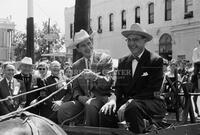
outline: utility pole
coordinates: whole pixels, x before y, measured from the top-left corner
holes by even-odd
[[[90,14],[91,0],[76,0],[75,7],[75,12],[74,27],[74,32],[77,32],[81,30],[82,29],[86,30],[88,33],[90,30]],[[73,62],[74,62],[83,56],[75,49],[73,51]]]
[[[27,26],[27,50],[26,55],[27,57],[31,57],[33,61],[33,63],[35,62],[34,55],[34,25],[33,10],[33,0],[27,0],[28,2],[27,1],[28,5],[28,11]]]

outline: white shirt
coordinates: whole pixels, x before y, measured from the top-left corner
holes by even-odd
[[[135,58],[132,62],[132,77],[133,77],[137,66],[138,62]],[[137,57],[140,58],[141,58],[141,57],[144,52],[144,49],[143,52]]]
[[[200,46],[199,46],[195,48],[194,47],[193,52],[192,59],[193,63],[200,62]]]

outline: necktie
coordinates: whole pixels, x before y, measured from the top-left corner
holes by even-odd
[[[91,60],[89,59],[87,59],[87,68],[90,69],[91,69]]]
[[[89,80],[87,80],[87,87],[89,96],[92,97],[92,94],[91,90],[93,86],[92,82]],[[91,60],[89,59],[87,59],[87,69],[91,69]]]
[[[11,90],[11,81],[9,81],[9,87]]]
[[[135,60],[139,61],[139,57],[137,56],[131,55],[130,58],[131,61]]]
[[[11,84],[12,84],[10,80],[8,84],[9,90],[9,92],[12,97],[12,89]]]

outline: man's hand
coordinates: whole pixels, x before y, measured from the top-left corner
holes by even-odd
[[[78,99],[82,104],[86,104],[86,103],[90,98],[87,96],[79,96]]]
[[[60,100],[56,101],[52,101],[53,104],[51,108],[52,108],[53,111],[58,111],[59,110],[61,105],[62,105],[63,102]]]
[[[120,121],[124,121],[124,113],[127,106],[126,102],[125,104],[122,105],[117,112],[119,121],[122,122]]]
[[[92,80],[96,80],[97,77],[98,79],[98,74],[89,69],[84,69],[84,74],[83,75],[85,79]]]
[[[115,100],[111,100],[109,101],[105,104],[104,104],[100,110],[100,112],[102,112],[106,115],[108,112],[109,114],[110,115],[111,115],[113,111],[114,114],[116,110],[116,101]]]

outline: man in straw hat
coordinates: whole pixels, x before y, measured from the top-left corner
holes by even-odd
[[[58,118],[59,122],[61,122],[78,114],[81,110],[85,108],[85,115],[86,125],[91,126],[99,126],[99,111],[102,106],[106,103],[111,91],[112,79],[110,75],[109,74],[112,70],[112,61],[111,57],[106,54],[97,52],[95,52],[93,48],[94,48],[93,43],[91,38],[93,38],[84,30],[80,30],[79,32],[75,33],[75,37],[73,46],[83,55],[83,57],[76,61],[72,66],[73,71],[73,75],[76,75],[80,73],[84,70],[86,70],[85,71],[82,76],[81,76],[73,82],[72,88],[74,92],[74,101],[64,103],[58,111]]]
[[[34,64],[33,63],[31,58],[29,57],[24,57],[19,64],[19,68],[21,71],[20,73],[15,75],[14,78],[19,79],[17,80],[21,80],[23,81],[25,85],[26,91],[30,91],[37,88],[45,86],[44,85],[44,83],[40,78],[33,75],[32,74]],[[39,92],[33,92],[35,93],[28,94],[26,100],[27,98],[25,106],[29,106],[32,101],[39,97]],[[39,111],[37,107],[33,108],[32,107],[29,111],[36,114],[40,113],[37,111]]]
[[[128,122],[130,126],[129,130],[135,133],[142,133],[145,127],[143,120],[144,118],[149,120],[154,115],[165,115],[165,106],[164,101],[155,96],[154,97],[155,93],[160,91],[161,86],[163,79],[163,69],[162,71],[163,63],[163,59],[159,56],[149,51],[145,48],[146,43],[152,40],[153,37],[149,34],[138,24],[133,24],[130,29],[122,32],[122,34],[126,39],[127,45],[130,51],[130,55],[124,57],[119,59],[117,79],[115,89],[115,93],[116,97],[113,95],[109,102],[104,105],[101,109],[101,121],[100,119],[101,126],[112,127],[117,127],[117,122],[121,122],[124,121]],[[113,116],[118,115],[118,119]],[[124,74],[125,70],[127,74]]]

